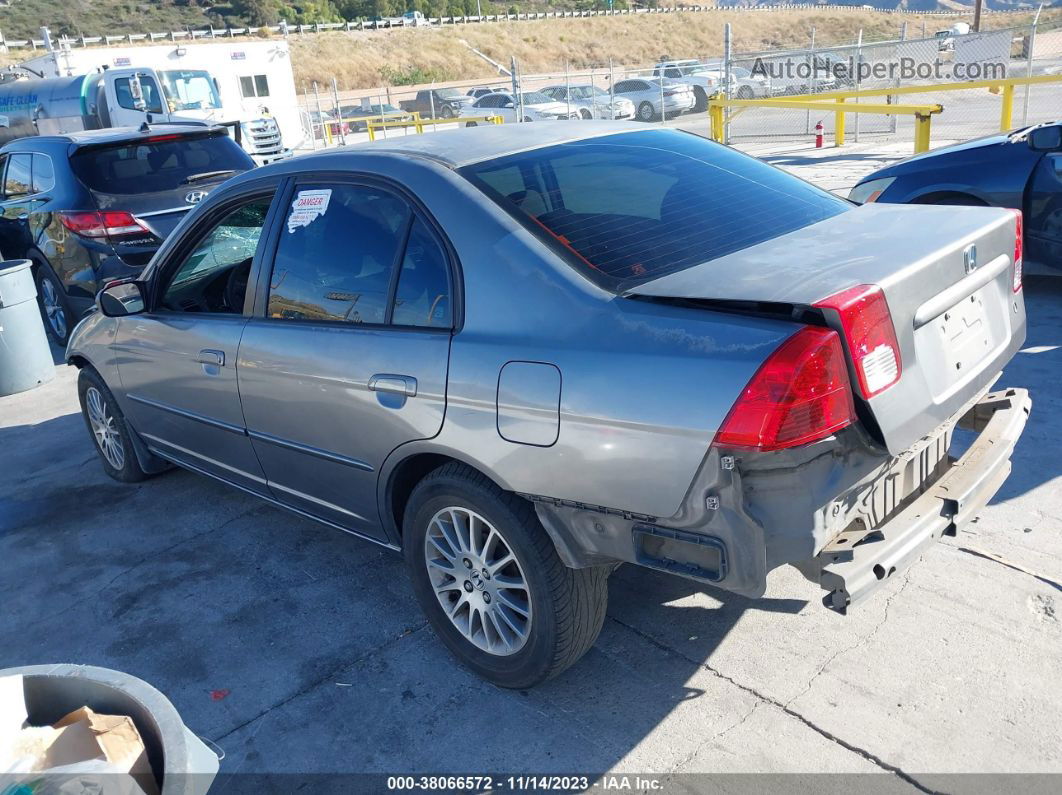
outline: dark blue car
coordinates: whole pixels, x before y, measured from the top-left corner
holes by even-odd
[[[1021,210],[1024,217],[1025,268],[1046,266],[1057,270],[1062,269],[1062,120],[977,139],[914,156],[870,174],[854,187],[849,198],[860,203],[874,202],[1001,206]]]

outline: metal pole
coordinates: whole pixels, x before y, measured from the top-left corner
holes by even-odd
[[[570,83],[569,64],[566,60],[565,65],[565,81],[566,93],[567,113],[570,118],[571,112]]]
[[[908,29],[908,22],[904,21],[902,24],[900,34],[900,41],[904,43],[907,39]],[[890,124],[890,133],[894,134],[897,132],[898,116],[894,115],[889,117]],[[893,95],[889,100],[895,103],[898,102],[898,96]],[[895,85],[900,86],[900,78],[898,74],[895,79]],[[899,58],[896,59],[898,62]]]
[[[591,92],[591,111],[592,119],[597,119],[597,112],[596,108],[597,104],[596,96],[596,88],[594,70],[592,66],[589,73]]]
[[[816,42],[816,28],[813,26],[811,30],[810,39],[810,46],[809,63],[810,67],[809,84],[809,94],[813,96],[816,92],[816,77],[817,73],[816,66],[815,48]],[[811,134],[811,127],[810,123],[811,115],[810,109],[806,113],[806,127],[805,134]]]
[[[1027,77],[1031,77],[1032,73],[1036,34],[1037,30],[1039,16],[1043,8],[1043,3],[1041,3],[1036,12],[1027,41],[1028,54],[1027,55]],[[1031,85],[1026,85],[1024,89],[1023,101],[1022,126],[1028,125],[1028,117],[1031,89]]]
[[[610,56],[609,63],[609,85],[610,103],[610,107],[615,108],[614,80],[613,65],[613,61]]]
[[[434,99],[434,88],[435,80],[433,78],[430,88],[429,93],[430,111],[431,117],[433,120],[436,116],[435,112]]]
[[[314,95],[319,119],[322,126],[322,142],[327,144],[329,140],[329,133],[328,126],[325,121],[321,104],[318,86],[315,80],[312,85]]]
[[[727,22],[724,26],[724,81],[723,94],[725,98],[730,99],[732,70],[732,32],[731,23]],[[730,109],[728,105],[724,110],[724,122],[723,143],[729,145],[731,132],[730,121]]]
[[[973,31],[976,32],[980,32],[980,27],[982,11],[983,0],[975,0]]]
[[[855,89],[859,91],[861,80],[861,65],[863,34],[863,29],[859,29],[858,36],[855,64],[856,72]],[[859,143],[860,118],[860,113],[854,113],[854,120],[853,141]],[[859,104],[859,96],[854,98],[856,103]]]
[[[309,86],[304,84],[303,101],[303,108],[310,126],[310,135],[312,147],[315,152],[317,149],[317,142],[314,122],[310,114],[309,103]]]
[[[515,56],[511,56],[511,70],[510,68],[514,99],[514,108],[517,114],[517,122],[522,124],[524,115],[522,93],[520,89],[520,79],[519,81],[517,62]]]
[[[339,103],[337,81],[335,77],[332,78],[332,89],[335,113],[339,130],[341,145],[345,146],[346,144],[344,125]]]

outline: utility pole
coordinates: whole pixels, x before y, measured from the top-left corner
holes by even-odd
[[[983,0],[975,0],[973,31],[976,32],[980,32],[980,26],[982,11]]]

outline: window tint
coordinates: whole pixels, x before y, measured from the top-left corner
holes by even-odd
[[[55,184],[53,164],[49,156],[40,154],[34,154],[32,162],[32,183],[34,192],[38,193],[51,190]]]
[[[174,137],[168,135],[131,144],[121,143],[103,148],[94,147],[80,150],[71,157],[71,166],[82,183],[92,191],[115,194],[135,194],[171,190],[195,183],[198,175],[220,172],[249,170],[254,163],[231,138],[224,134]]]
[[[270,93],[268,83],[267,75],[255,75],[255,83],[256,95],[259,97],[264,97],[269,96]]]
[[[10,156],[6,170],[4,192],[7,197],[11,197],[25,195],[31,193],[31,155],[27,153],[17,153]]]
[[[262,97],[269,96],[269,89],[267,75],[254,75],[252,76],[240,76],[241,95],[245,98]]]
[[[397,325],[440,327],[452,326],[448,272],[448,261],[445,253],[437,239],[420,219],[415,219],[411,228],[401,268],[395,299],[392,322]]]
[[[823,220],[850,209],[849,203],[764,163],[691,134],[663,129],[614,135],[542,148],[468,166],[460,171],[536,234],[568,249],[574,266],[602,287],[618,291],[703,263]],[[522,190],[512,191],[514,168],[523,182]]]
[[[406,203],[394,195],[378,189],[360,186],[300,185],[287,212],[272,271],[267,312],[273,318],[332,321],[378,324],[386,322],[391,279],[398,253],[406,234],[410,211]]]
[[[139,81],[141,86],[142,98],[144,105],[143,110],[154,113],[162,113],[163,111],[159,90],[154,80],[146,77],[140,77]],[[137,101],[134,97],[130,80],[127,76],[115,79],[114,85],[116,98],[120,107],[128,109],[138,110]]]
[[[173,311],[196,312],[242,313],[249,273],[271,200],[267,198],[258,198],[231,211],[214,226],[204,232],[200,242],[181,264],[171,278],[162,299],[162,308]]]

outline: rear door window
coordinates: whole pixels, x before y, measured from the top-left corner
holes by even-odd
[[[32,161],[32,155],[28,153],[16,153],[10,155],[5,173],[4,192],[6,198],[12,198],[29,194],[32,189],[31,167]]]
[[[51,190],[55,186],[54,169],[51,159],[48,155],[38,154],[34,154],[32,161],[32,185],[34,193],[39,193]]]
[[[700,137],[676,131],[656,130],[618,134],[548,147],[467,166],[460,171],[536,235],[544,239],[584,275],[606,289],[620,292],[658,277],[689,268],[823,220],[851,208],[847,202],[771,166]],[[517,175],[521,184],[513,189]]]
[[[411,210],[404,200],[387,191],[371,187],[352,185],[303,185],[298,186],[281,230],[271,278],[267,315],[277,319],[343,322],[354,324],[382,324],[387,322],[392,276],[407,235]]]
[[[164,134],[156,137],[101,147],[89,147],[78,150],[70,159],[73,172],[87,188],[95,192],[114,194],[137,194],[173,190],[250,169],[254,163],[228,135],[219,134],[194,136]]]

